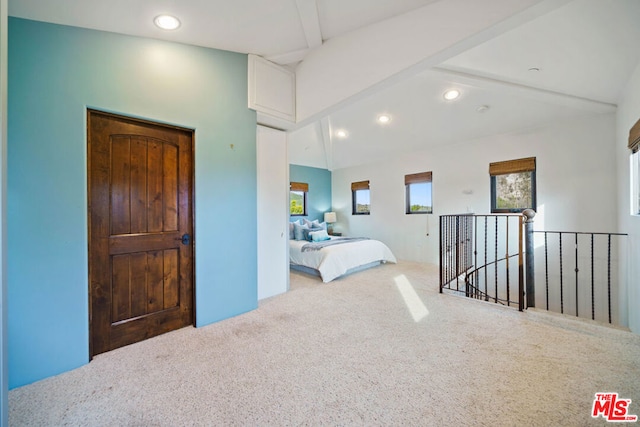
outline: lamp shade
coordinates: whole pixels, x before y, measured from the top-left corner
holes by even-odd
[[[328,212],[324,213],[324,222],[329,223],[333,223],[337,222],[337,217],[335,212]]]

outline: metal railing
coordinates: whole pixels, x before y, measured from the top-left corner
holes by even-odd
[[[522,215],[505,214],[491,215],[445,215],[440,217],[440,293],[445,290],[457,292],[466,296],[509,306],[517,306],[521,312],[524,308],[538,306],[547,310],[610,323],[617,323],[616,312],[617,308],[615,292],[617,288],[618,239],[624,237],[625,233],[603,233],[556,231],[533,231],[534,210],[525,210]],[[541,288],[536,296],[536,275],[544,277],[544,293]],[[536,258],[545,262],[535,262]]]
[[[472,234],[474,214],[462,214],[460,215],[448,215],[440,216],[440,289],[442,290],[445,283],[451,290],[455,282],[455,290],[460,292],[460,282],[464,282],[464,275],[473,267],[472,252],[473,249],[471,245],[473,238]]]
[[[482,215],[466,214],[440,216],[440,234],[441,238],[440,251],[440,292],[447,290],[463,293],[468,297],[491,301],[509,306],[517,306],[521,311],[524,307],[524,281],[522,235],[524,217],[520,215],[501,214],[497,215]]]
[[[538,265],[536,271],[544,273],[544,309],[610,323],[617,323],[614,318],[614,307],[612,303],[612,294],[618,283],[618,240],[628,235],[621,233],[580,232],[555,231],[535,231],[537,251],[544,252],[544,266]]]

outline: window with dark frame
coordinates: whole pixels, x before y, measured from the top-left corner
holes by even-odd
[[[351,184],[352,196],[352,215],[370,215],[370,189],[369,180],[365,181],[355,182]]]
[[[631,213],[634,215],[640,215],[640,121],[639,119],[630,130],[629,134],[628,147],[631,151],[630,165],[631,187]]]
[[[309,188],[308,183],[290,182],[290,216],[307,216],[307,195]]]
[[[432,172],[423,172],[420,173],[405,175],[405,186],[406,190],[405,205],[405,214],[430,214],[433,212],[432,199]]]
[[[489,169],[491,184],[491,213],[516,213],[521,212],[526,209],[531,209],[536,210],[536,161],[535,157],[525,158],[491,163]]]
[[[632,209],[632,212],[636,215],[640,215],[640,151],[637,146],[636,149],[632,154],[632,169],[633,189],[632,198],[635,204]]]

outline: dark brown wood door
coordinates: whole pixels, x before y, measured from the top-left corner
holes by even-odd
[[[89,240],[90,312],[91,356],[186,326],[193,324],[193,221],[192,217],[193,131],[169,127],[91,110],[88,112]]]

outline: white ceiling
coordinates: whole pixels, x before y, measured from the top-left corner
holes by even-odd
[[[492,37],[428,69],[403,74],[403,78],[327,111],[323,117],[291,132],[289,157],[292,163],[334,169],[380,160],[396,152],[422,149],[432,146],[465,141],[476,137],[515,132],[586,114],[600,114],[613,111],[627,80],[640,61],[640,0],[535,0],[546,7],[544,13],[532,16],[517,27],[506,31],[495,30]],[[327,40],[345,38],[351,33],[405,14],[428,11],[445,3],[463,4],[463,0],[147,0],[10,0],[9,15],[24,18],[166,40],[259,55],[278,63],[295,68],[313,51],[321,48]],[[154,27],[151,19],[161,13],[170,13],[179,17],[183,24],[176,32],[165,32]],[[442,95],[448,87],[458,87],[463,93],[456,102],[445,102]],[[384,127],[375,122],[380,113],[390,114],[393,120]],[[342,56],[366,47],[342,43]],[[433,29],[433,38],[447,31],[447,22]],[[389,31],[375,36],[391,41],[397,35]],[[348,138],[339,139],[334,135],[337,129],[348,130]],[[475,0],[493,6],[501,0]],[[476,109],[483,105],[490,107],[480,114]],[[509,0],[526,5],[526,0]]]

